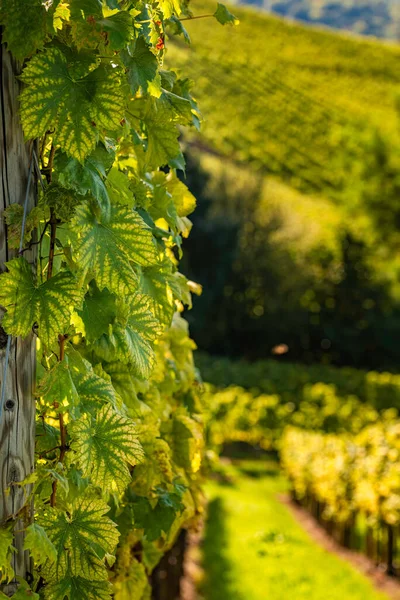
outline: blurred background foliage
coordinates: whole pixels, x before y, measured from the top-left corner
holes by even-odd
[[[204,124],[201,133],[185,138],[188,159],[186,181],[198,200],[192,235],[185,245],[184,272],[205,289],[187,318],[200,349],[210,353],[253,360],[275,356],[284,361],[319,362],[373,369],[396,369],[400,361],[400,132],[400,47],[286,23],[275,18],[234,7],[241,21],[240,27],[212,30],[203,19],[186,25],[193,42],[190,49],[183,41],[170,48],[174,63],[182,66],[197,82],[194,92],[203,110]],[[207,0],[196,3],[196,15],[209,12]]]

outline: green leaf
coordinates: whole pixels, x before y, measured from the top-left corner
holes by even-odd
[[[196,207],[196,199],[183,182],[179,180],[179,178],[173,173],[167,181],[166,188],[172,196],[176,209],[177,213],[179,217],[186,217],[194,211]]]
[[[138,528],[143,528],[146,537],[149,542],[154,541],[162,536],[163,533],[168,534],[176,517],[184,508],[181,499],[181,494],[172,492],[162,492],[159,497],[157,503],[153,509],[149,501],[146,497],[138,497],[133,506],[135,525]]]
[[[121,58],[127,70],[127,77],[132,93],[135,94],[141,87],[145,93],[148,91],[148,84],[154,81],[157,74],[158,66],[158,62],[156,57],[151,51],[144,38],[140,36],[128,51],[126,50],[121,53]]]
[[[15,600],[39,600],[39,594],[35,593],[30,587],[26,581],[20,577],[17,576],[16,579],[18,583],[18,587],[17,591],[13,594],[12,599]],[[5,600],[9,600],[9,596],[4,595]],[[3,596],[0,591],[0,597],[2,600]]]
[[[76,216],[71,225],[71,230],[78,228],[80,235],[80,239],[76,252],[80,267],[86,272],[92,273],[100,290],[106,288],[118,294],[132,293],[137,287],[138,277],[130,261],[144,266],[154,264],[157,258],[157,251],[153,241],[151,230],[144,222],[137,212],[125,206],[113,206],[107,214],[103,212],[97,217],[88,204],[78,207]]]
[[[133,21],[131,15],[126,11],[119,11],[119,12],[104,19],[97,20],[97,25],[101,27],[108,35],[108,39],[111,49],[116,50],[120,50],[126,47],[133,34],[134,29],[133,26]]]
[[[59,2],[56,7],[53,14],[53,26],[55,30],[61,30],[65,21],[68,21],[70,17],[70,10],[69,6],[68,2],[62,1]]]
[[[132,557],[123,570],[119,568],[117,576],[113,580],[113,588],[116,598],[120,600],[143,600],[150,597],[150,595],[144,595],[149,585],[148,579],[144,565]]]
[[[84,334],[86,341],[90,343],[98,339],[104,334],[108,332],[109,326],[114,320],[116,316],[116,300],[115,295],[111,294],[106,288],[101,291],[97,288],[90,291],[85,297],[82,310],[77,311],[83,322],[85,331]]]
[[[169,259],[165,259],[162,263],[154,266],[142,269],[141,282],[141,288],[144,293],[151,298],[153,306],[153,310],[156,317],[160,322],[168,326],[170,325],[175,308],[175,305],[172,292],[170,285],[170,280],[172,277],[172,264]]]
[[[95,579],[106,578],[107,574],[104,568],[104,558],[106,554],[113,554],[118,541],[119,535],[115,524],[105,515],[109,510],[108,505],[101,500],[90,498],[80,498],[69,507],[67,512],[60,511],[49,507],[42,518],[41,522],[56,550],[57,556],[55,567],[55,574],[59,578],[65,575],[81,576]]]
[[[65,360],[57,362],[55,366],[49,371],[48,371],[38,387],[38,395],[42,396],[48,406],[60,407],[60,412],[66,412],[67,410],[75,417],[79,415],[79,406],[80,398],[72,377],[68,362],[68,356]]]
[[[104,180],[114,161],[115,156],[114,152],[106,148],[103,144],[99,144],[95,149],[85,160],[82,165],[78,160],[69,157],[64,153],[56,153],[55,162],[55,174],[59,183],[63,186],[74,190],[79,194],[84,195],[89,193],[97,200],[102,207],[107,208],[109,205],[109,199],[107,189]]]
[[[97,414],[95,419],[87,415],[70,425],[70,433],[73,441],[71,447],[75,453],[77,461],[85,477],[89,477],[94,485],[101,487],[105,491],[117,491],[119,495],[123,493],[131,478],[127,464],[135,466],[142,458],[143,452],[137,437],[134,424],[131,420],[114,412],[111,406],[105,406]]]
[[[94,372],[92,365],[80,356],[78,352],[74,352],[68,356],[70,365],[72,378],[80,399],[80,405],[83,412],[88,412],[92,413],[96,410],[103,404],[108,404],[115,407],[117,402],[115,391],[110,381],[108,381]]]
[[[160,560],[163,555],[163,551],[157,547],[157,543],[150,542],[147,540],[143,540],[143,563],[148,571],[152,572],[157,565],[160,561]]]
[[[66,412],[67,408],[71,417],[76,418],[83,412],[92,412],[100,408],[102,403],[109,403],[115,407],[116,397],[114,389],[110,382],[97,375],[89,362],[83,359],[78,352],[70,350],[64,360],[57,363],[44,377],[38,388],[38,394],[42,396],[47,405],[51,406],[55,404],[61,408],[60,412]]]
[[[111,584],[106,580],[101,580],[87,579],[83,577],[68,574],[64,577],[45,586],[45,596],[46,600],[64,600],[67,598],[70,600],[111,600]]]
[[[59,183],[55,182],[47,186],[42,197],[42,201],[44,205],[53,211],[57,219],[62,222],[68,222],[74,214],[76,207],[82,202],[83,197],[71,189],[63,187]]]
[[[95,58],[89,58],[78,53],[73,53],[67,48],[63,51],[56,47],[50,47],[32,59],[22,73],[21,78],[26,85],[20,97],[22,125],[27,138],[41,137],[48,130],[55,129],[54,140],[69,155],[81,161],[95,148],[100,133],[104,130],[113,130],[119,127],[119,123],[124,116],[124,108],[122,92],[118,75],[115,69],[102,65],[96,67]]]
[[[191,290],[189,286],[187,278],[181,273],[175,272],[169,282],[169,284],[173,292],[174,296],[190,309],[192,308],[192,301]]]
[[[13,534],[11,530],[0,526],[0,582],[4,581],[9,582],[14,576],[14,571],[11,565],[11,557],[14,550],[12,545],[13,541]]]
[[[228,10],[224,4],[218,3],[217,5],[217,9],[214,14],[214,16],[217,20],[217,21],[223,25],[228,24],[235,25],[239,25],[239,19]]]
[[[167,90],[163,90],[161,95],[159,99],[159,103],[163,103],[166,107],[174,116],[174,120],[182,124],[187,125],[191,125],[193,121],[192,107],[190,101]]]
[[[173,167],[173,160],[180,160],[181,152],[179,141],[179,131],[175,123],[175,114],[168,103],[157,100],[150,105],[152,109],[145,112],[143,119],[146,126],[147,141],[146,156],[146,163],[149,169],[153,169],[170,163]]]
[[[153,346],[155,340],[162,333],[162,327],[151,311],[152,303],[151,299],[143,295],[135,294],[129,300],[129,316],[125,324],[116,323],[108,335],[104,335],[95,343],[95,351],[98,356],[109,362],[118,360],[131,365],[134,374],[141,378],[148,378],[151,373],[155,358]]]
[[[33,523],[28,526],[24,542],[24,550],[29,550],[30,554],[34,561],[36,567],[44,564],[48,561],[54,563],[57,558],[57,552],[55,547],[49,538],[44,528],[36,523]]]
[[[184,26],[180,19],[178,19],[174,14],[170,19],[169,23],[170,23],[172,31],[173,34],[178,35],[182,35],[186,43],[190,46],[191,42],[190,36],[187,30]]]
[[[134,203],[134,195],[131,186],[131,181],[128,176],[117,168],[113,167],[108,174],[107,181],[107,189],[112,203],[116,205],[119,204],[131,207]]]
[[[0,7],[0,21],[5,27],[2,41],[8,45],[8,48],[15,58],[21,61],[30,56],[43,47],[48,34],[48,23],[46,10],[42,0],[29,0],[29,2],[23,2],[20,0],[1,0]]]
[[[179,0],[158,0],[158,3],[163,13],[165,19],[169,19],[173,14],[175,14],[179,16],[181,13],[181,8]]]
[[[6,264],[8,271],[0,276],[0,303],[7,311],[3,318],[2,325],[6,331],[12,335],[26,337],[29,333],[34,323],[38,323],[38,333],[40,338],[47,347],[56,342],[59,334],[63,334],[68,326],[72,310],[79,307],[82,301],[83,291],[79,289],[75,278],[71,273],[64,271],[59,273],[41,285],[36,285],[32,271],[32,267],[23,257],[14,259]]]
[[[149,407],[143,402],[138,399],[138,393],[146,391],[149,384],[137,378],[133,372],[131,366],[123,363],[120,361],[105,364],[107,372],[111,377],[113,386],[118,394],[122,399],[128,409],[130,416],[138,416],[150,411]]]
[[[181,151],[178,139],[179,132],[175,124],[160,118],[155,118],[146,122],[147,126],[147,139],[146,162],[149,169],[156,168],[156,165],[163,166],[171,163],[171,161],[180,157]]]
[[[175,416],[172,429],[174,458],[177,464],[189,472],[194,473],[199,470],[201,463],[201,452],[203,445],[203,432],[200,424],[185,414],[180,414]]]
[[[4,218],[7,225],[7,241],[9,248],[19,249],[21,235],[24,210],[22,205],[14,203],[8,206],[4,212]],[[23,244],[28,244],[31,240],[33,230],[37,227],[44,218],[44,211],[42,207],[36,206],[29,211],[26,217],[25,224]]]
[[[150,439],[147,443],[142,442],[145,456],[144,461],[135,467],[133,475],[132,489],[138,494],[146,496],[151,495],[151,492],[155,487],[165,483],[171,483],[173,479],[173,474],[171,461],[172,457],[171,449],[166,441],[162,439],[154,437],[154,433],[152,432]]]

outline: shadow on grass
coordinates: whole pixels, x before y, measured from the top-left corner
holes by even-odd
[[[209,502],[204,540],[202,545],[204,577],[201,588],[201,592],[205,600],[244,600],[237,591],[234,586],[234,578],[231,564],[226,554],[228,546],[228,539],[226,527],[226,515],[222,499],[218,497]]]
[[[253,479],[259,479],[264,477],[275,478],[280,475],[278,468],[265,468],[264,470],[258,469],[253,469],[245,467],[240,467],[241,472],[245,475]]]

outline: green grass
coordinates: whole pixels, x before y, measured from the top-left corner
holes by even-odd
[[[203,564],[205,572],[201,593],[205,600],[384,600],[385,596],[374,590],[372,584],[345,562],[317,546],[295,521],[285,506],[278,501],[277,495],[286,491],[286,483],[275,464],[258,461],[242,461],[235,466],[228,466],[224,472],[230,476],[230,480],[212,481],[207,484],[207,494],[210,502],[203,547]]]

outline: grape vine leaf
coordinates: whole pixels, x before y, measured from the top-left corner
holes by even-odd
[[[83,164],[76,159],[69,157],[64,153],[57,152],[55,158],[55,172],[58,181],[62,186],[73,189],[79,194],[83,195],[90,193],[99,203],[102,207],[107,208],[109,205],[109,199],[107,189],[104,180],[114,161],[115,155],[114,151],[106,147],[102,144],[98,144],[94,151],[86,158]]]
[[[82,309],[77,311],[84,325],[84,336],[89,343],[97,340],[104,334],[108,332],[109,326],[114,320],[116,316],[116,297],[105,288],[100,291],[97,287],[89,292],[85,297]]]
[[[75,576],[70,573],[60,579],[49,583],[45,589],[45,596],[46,600],[65,600],[66,597],[70,600],[111,600],[111,584],[106,580],[102,580],[88,579],[81,576]]]
[[[196,199],[185,184],[173,173],[167,181],[166,188],[172,196],[176,209],[177,213],[179,217],[186,217],[194,211],[196,207]]]
[[[182,11],[181,12],[181,8],[179,0],[158,0],[158,3],[163,13],[165,19],[169,19],[173,14],[180,15]]]
[[[138,277],[130,261],[136,262],[141,265],[150,265],[155,263],[157,258],[157,251],[152,236],[152,232],[137,212],[125,206],[112,206],[106,215],[104,211],[98,218],[88,204],[78,207],[76,215],[71,225],[71,229],[79,228],[81,238],[76,251],[80,267],[86,272],[91,272],[96,280],[97,286],[101,289],[108,288],[110,292],[121,294],[132,293],[138,286]]]
[[[173,423],[172,433],[173,437],[173,445],[174,458],[177,464],[189,472],[194,473],[199,470],[201,463],[201,452],[203,444],[203,437],[201,425],[189,416],[182,414],[176,414]]]
[[[115,408],[117,401],[115,391],[111,383],[102,377],[95,373],[91,364],[80,356],[78,352],[74,351],[68,356],[71,370],[72,378],[80,399],[80,404],[82,412],[88,412],[92,413],[99,408],[103,402]]]
[[[68,0],[67,2],[59,1],[58,4],[54,2],[55,9],[53,15],[53,26],[55,30],[59,30],[63,28],[64,21],[69,21],[71,15]]]
[[[175,163],[184,164],[184,161],[178,139],[179,137],[179,131],[176,124],[177,123],[176,112],[172,105],[161,96],[160,98],[137,99],[130,103],[130,112],[133,117],[145,125],[145,130],[147,138],[146,143],[145,162],[148,169],[152,170],[168,164],[173,167],[178,168]]]
[[[130,555],[129,558],[124,565],[124,570],[119,569],[117,575],[113,580],[113,590],[114,588],[116,598],[134,600],[144,600],[150,597],[152,591],[149,589],[149,582],[144,565]]]
[[[154,313],[157,319],[162,323],[168,326],[171,322],[175,307],[174,300],[170,284],[170,280],[172,276],[172,262],[166,259],[158,265],[142,269],[140,283],[142,292],[151,298]]]
[[[186,43],[189,45],[191,44],[191,39],[189,34],[187,30],[184,26],[182,22],[174,15],[171,16],[169,22],[171,26],[172,33],[175,35],[182,35]]]
[[[49,507],[41,519],[41,523],[56,550],[57,556],[55,567],[55,571],[58,577],[65,575],[81,576],[89,578],[99,579],[108,576],[104,572],[103,560],[106,554],[113,554],[118,541],[119,535],[115,523],[105,515],[109,510],[108,505],[100,499],[94,498],[79,498],[69,507],[67,512],[54,509]]]
[[[109,45],[112,50],[121,50],[126,47],[133,34],[133,20],[129,12],[120,10],[119,12],[104,19],[97,20],[96,25],[101,27],[107,34]]]
[[[151,51],[144,38],[140,36],[131,47],[121,53],[121,58],[127,70],[127,77],[132,93],[135,94],[141,87],[145,93],[148,91],[148,84],[154,81],[157,74],[158,66],[158,62],[156,57]]]
[[[135,294],[129,298],[128,307],[129,314],[126,323],[116,323],[108,334],[103,336],[96,342],[95,347],[96,352],[99,357],[109,362],[118,360],[131,365],[133,373],[140,378],[149,378],[155,358],[153,344],[162,331],[160,323],[151,311],[152,300],[143,294]]]
[[[173,492],[161,491],[156,504],[153,508],[147,497],[138,497],[133,506],[135,524],[137,528],[143,528],[148,541],[154,541],[162,536],[163,533],[168,534],[175,519],[176,515],[182,511],[184,507],[182,501],[182,494]]]
[[[173,479],[173,474],[171,461],[172,457],[171,449],[166,441],[162,439],[153,437],[155,433],[151,432],[151,439],[145,443],[142,441],[145,457],[142,463],[136,466],[133,475],[133,488],[137,494],[147,496],[151,495],[151,490],[165,482],[171,483]]]
[[[14,571],[11,565],[11,555],[14,550],[12,546],[13,540],[13,533],[9,528],[1,527],[0,530],[0,581],[10,581],[14,576]]]
[[[18,588],[16,592],[12,596],[12,600],[39,600],[39,594],[35,593],[30,587],[28,583],[21,577],[18,576],[15,578],[18,584]],[[9,596],[4,594],[0,590],[0,600],[9,600]]]
[[[126,174],[114,166],[109,172],[107,178],[107,190],[112,203],[116,205],[120,204],[132,207],[134,203],[134,196],[131,187],[131,181]]]
[[[95,419],[85,414],[81,419],[71,424],[70,431],[72,440],[71,449],[75,452],[77,461],[85,477],[89,477],[94,485],[101,487],[105,491],[116,491],[122,495],[131,478],[127,463],[133,466],[142,460],[143,452],[137,437],[134,423],[129,419],[115,412],[111,406],[105,406],[97,414]]]
[[[77,206],[82,202],[83,197],[70,188],[66,188],[62,186],[57,182],[54,182],[47,186],[44,193],[41,198],[41,202],[48,210],[52,210],[57,219],[62,222],[68,222],[73,215]]]
[[[115,407],[116,401],[115,391],[110,382],[97,375],[89,362],[82,358],[77,351],[70,350],[68,354],[63,361],[59,361],[51,370],[46,373],[38,388],[38,393],[49,406],[60,407],[63,412],[67,409],[71,417],[78,418],[81,412],[92,412],[100,407],[102,403],[108,403]]]
[[[169,164],[175,168],[177,162],[180,169],[184,161],[179,142],[179,131],[176,125],[175,112],[168,103],[162,101],[153,99],[153,103],[149,104],[142,117],[146,127],[147,140],[146,157],[146,164],[149,169],[154,169]]]
[[[138,379],[133,372],[131,366],[123,363],[120,360],[106,364],[107,373],[110,375],[114,389],[119,395],[128,409],[131,416],[138,416],[150,411],[150,408],[138,398],[138,393],[146,391],[148,387],[149,383]]]
[[[80,409],[80,397],[72,378],[68,362],[68,357],[62,361],[59,361],[51,370],[47,371],[43,379],[39,384],[37,392],[41,396],[48,406],[53,406],[63,412],[68,409],[69,413],[75,418],[79,415]]]
[[[175,120],[180,123],[187,125],[191,125],[193,121],[192,107],[189,100],[178,95],[172,92],[167,90],[163,90],[161,95],[159,99],[159,104],[164,104],[167,109],[171,110]]]
[[[21,0],[2,0],[0,4],[0,21],[5,27],[2,41],[7,43],[9,49],[15,58],[22,61],[43,47],[48,35],[48,20],[46,10],[42,0],[32,0],[22,5]]]
[[[225,24],[238,25],[240,20],[234,15],[230,12],[224,4],[218,3],[217,8],[214,14],[214,16],[220,24],[225,25]]]
[[[6,223],[8,227],[7,232],[7,236],[8,246],[14,249],[18,249],[20,243],[24,210],[22,205],[16,203],[12,203],[5,209],[3,214]],[[39,226],[40,222],[44,217],[44,212],[43,207],[36,206],[26,214],[23,244],[29,244],[34,229]]]
[[[95,148],[101,130],[115,130],[124,116],[124,102],[118,74],[114,68],[101,65],[97,66],[94,57],[86,58],[68,49],[62,50],[58,47],[50,47],[41,53],[33,57],[22,73],[21,78],[26,85],[20,96],[20,113],[25,134],[28,139],[42,136],[50,129],[55,129],[54,142],[58,143],[67,154],[81,161]]]
[[[55,562],[57,558],[57,552],[54,545],[47,535],[47,534],[43,527],[36,523],[32,523],[27,529],[24,541],[24,550],[29,550],[32,557],[35,562],[35,566],[39,566],[44,564],[49,560],[51,564]]]
[[[47,347],[57,341],[58,334],[63,333],[69,322],[72,309],[80,307],[82,300],[83,292],[77,285],[75,277],[67,271],[60,272],[44,283],[37,285],[33,275],[32,266],[22,256],[5,263],[8,271],[0,275],[0,303],[7,311],[3,318],[2,325],[6,331],[12,335],[26,337],[36,321],[38,325],[38,335]]]

